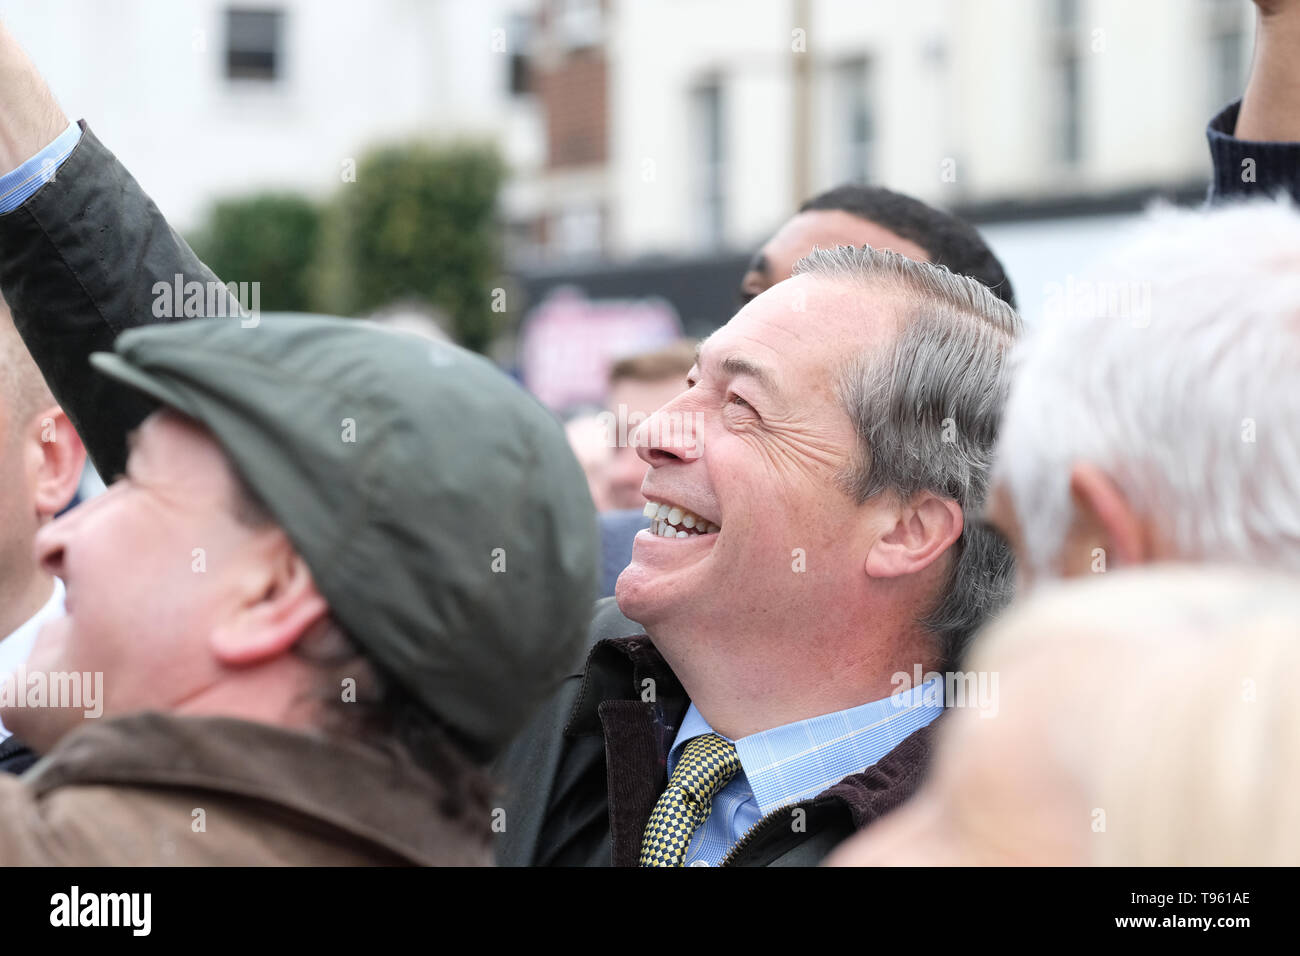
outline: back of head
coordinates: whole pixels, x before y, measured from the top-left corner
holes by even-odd
[[[947,267],[953,273],[975,279],[1009,305],[1015,306],[1013,289],[1001,263],[974,227],[967,222],[911,197],[877,186],[845,184],[811,198],[798,211],[839,210],[880,225],[901,237],[915,242],[927,251],[931,262]]]
[[[1000,673],[1001,706],[996,721],[965,712],[941,748],[940,760],[1000,758],[1001,781],[1034,781],[1058,800],[1056,820],[1077,827],[1083,859],[1042,862],[1114,865],[1294,865],[1300,861],[1300,822],[1291,798],[1300,782],[1300,731],[1294,719],[1292,675],[1300,662],[1300,581],[1290,576],[1252,573],[1227,566],[1168,566],[1115,573],[1045,589],[998,622],[975,644],[971,669]],[[1011,846],[1023,823],[1010,808],[1001,825]],[[987,747],[995,735],[1007,744]]]
[[[1157,209],[1107,265],[1069,289],[1014,357],[1013,387],[1002,426],[996,472],[1011,494],[1031,568],[1042,576],[1053,576],[1071,517],[1070,470],[1084,461],[1104,470],[1137,513],[1147,519],[1182,560],[1256,563],[1300,572],[1300,391],[1294,384],[1300,361],[1300,215],[1285,201],[1264,200],[1203,211]]]
[[[4,430],[4,441],[13,441],[16,430],[27,425],[38,411],[53,404],[54,399],[44,379],[18,333],[6,304],[0,298],[0,425]]]

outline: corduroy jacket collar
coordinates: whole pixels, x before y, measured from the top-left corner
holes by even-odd
[[[605,736],[611,849],[613,865],[636,866],[646,821],[667,784],[666,756],[690,701],[684,689],[647,635],[598,641],[591,650],[579,692],[565,728],[566,737]],[[928,762],[933,727],[941,717],[913,733],[872,767],[849,776],[812,799],[793,805],[808,814],[806,830],[793,829],[773,813],[729,856],[728,863],[763,863],[786,853],[805,840],[818,843],[817,853],[824,855],[836,841],[865,826],[906,800],[919,786]]]

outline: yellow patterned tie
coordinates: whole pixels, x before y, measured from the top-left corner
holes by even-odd
[[[741,767],[734,744],[715,734],[707,734],[693,739],[687,743],[665,790],[653,810],[644,832],[640,863],[644,867],[681,867],[694,831],[709,817],[713,796],[740,771]]]

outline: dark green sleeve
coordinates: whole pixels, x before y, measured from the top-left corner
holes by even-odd
[[[116,337],[123,329],[184,317],[179,307],[157,309],[165,316],[155,316],[155,283],[194,280],[205,283],[216,280],[111,152],[102,145],[83,121],[81,140],[51,180],[16,210],[0,216],[0,284],[18,329],[55,395],[75,426],[100,474],[109,481],[125,468],[125,437],[154,407],[147,399],[93,372],[87,360],[91,352],[111,350]]]

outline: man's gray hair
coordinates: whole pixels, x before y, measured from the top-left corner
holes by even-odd
[[[794,275],[816,275],[893,296],[902,307],[899,331],[886,349],[873,349],[851,357],[839,372],[838,392],[860,437],[856,460],[841,478],[846,491],[861,503],[888,491],[905,500],[925,490],[955,501],[963,511],[963,529],[954,547],[954,558],[946,587],[920,621],[937,637],[942,667],[954,666],[972,635],[987,618],[1009,601],[1014,581],[1013,559],[1004,541],[981,523],[999,418],[1008,390],[1006,356],[1022,326],[1016,311],[975,280],[953,274],[946,267],[910,260],[893,252],[863,246],[816,250],[795,265]]]

